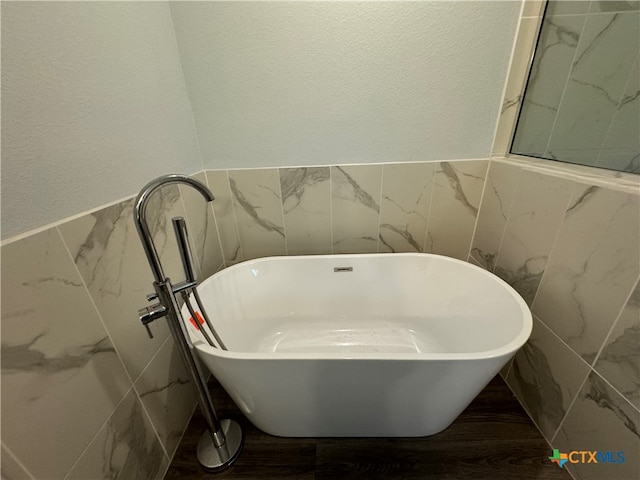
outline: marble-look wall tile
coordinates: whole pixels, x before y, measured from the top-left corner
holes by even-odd
[[[566,212],[564,221],[531,310],[562,339],[591,364],[636,281],[640,272],[640,257],[637,252],[640,241],[640,196],[596,187],[582,185],[575,189]]]
[[[624,452],[624,463],[590,463],[565,465],[577,480],[628,480],[637,479],[640,471],[640,413],[613,389],[596,372],[592,371],[552,442],[553,446],[564,452],[575,450],[605,451],[614,451],[616,458],[619,451]]]
[[[320,254],[328,254],[332,253],[331,234],[331,200],[330,167],[306,167],[304,168],[283,168],[279,170],[286,235],[287,253],[291,255]]]
[[[333,237],[333,253],[364,253],[377,252],[380,215],[380,198],[382,179],[382,165],[359,165],[355,166],[331,166]]]
[[[286,255],[285,235],[278,169],[251,169],[249,170],[229,170],[229,180],[237,222],[238,231],[245,260],[266,256]]]
[[[155,337],[151,340],[138,319],[137,310],[147,305],[145,295],[153,291],[153,277],[133,221],[133,200],[129,200],[76,219],[61,225],[60,231],[114,342],[125,366],[133,381],[139,375],[170,333],[165,320],[161,319],[149,325]],[[156,213],[161,210],[163,202],[149,204],[148,217],[151,221],[152,232],[159,232],[153,237],[159,239],[159,254],[168,252],[161,256],[161,261],[168,257],[179,257],[176,246],[172,249],[164,248],[174,238],[170,221]],[[179,259],[174,258],[166,272],[175,283],[184,277]],[[178,197],[164,200],[174,207],[176,215],[184,214]],[[177,188],[172,188],[173,192],[178,193]]]
[[[494,272],[516,289],[527,303],[531,306],[543,274],[554,242],[565,214],[566,206],[575,185],[572,181],[524,170],[521,175],[518,190],[515,196],[496,263]]]
[[[571,66],[586,17],[582,15],[567,16],[547,17],[543,25],[538,44],[535,62],[532,67],[512,149],[514,153],[528,154],[534,156],[544,156]]]
[[[128,378],[57,229],[50,229],[2,247],[2,344],[1,348],[2,440],[36,478],[62,478],[67,472],[130,387]]]
[[[538,319],[534,318],[534,327],[530,339],[517,353],[507,378],[507,382],[517,397],[523,404],[547,439],[551,439],[561,422],[572,401],[590,370],[588,365],[561,341],[547,328]]]
[[[431,209],[424,251],[466,260],[469,253],[489,161],[473,161],[441,162],[437,164],[434,180]]]
[[[225,169],[215,171],[207,171],[206,176],[209,188],[211,189],[215,197],[213,207],[219,233],[224,261],[227,266],[240,262],[244,259],[237,226],[233,202],[233,197],[230,189],[228,173]]]
[[[383,176],[379,244],[379,252],[421,252],[423,248],[430,206],[435,163],[418,163],[414,164],[387,164],[383,166]]]
[[[520,179],[521,169],[518,165],[511,165],[501,162],[491,161],[479,214],[472,244],[471,254],[476,261],[489,271],[493,271],[512,203]]]
[[[148,413],[169,456],[172,457],[192,413],[196,402],[195,394],[183,361],[173,339],[169,338],[162,347],[136,382],[135,388]]]
[[[160,472],[163,472],[169,460],[163,450],[150,422],[132,388],[109,419],[103,426],[64,480],[155,480]]]
[[[224,262],[217,229],[212,207],[199,192],[192,188],[180,185],[180,190],[186,213],[187,229],[189,234],[193,260],[199,274],[198,279],[202,280],[215,273]],[[206,175],[202,172],[193,177],[207,186]]]
[[[640,12],[588,15],[580,40],[570,75],[545,156],[569,162],[594,165],[607,132],[607,127],[613,119],[633,65],[634,61],[638,54],[638,42],[629,42],[629,38],[640,39]]]
[[[2,447],[0,457],[0,477],[4,480],[33,480],[33,478],[25,469],[10,451],[3,444]]]
[[[638,282],[619,317],[596,362],[595,369],[614,387],[640,410],[640,282]]]

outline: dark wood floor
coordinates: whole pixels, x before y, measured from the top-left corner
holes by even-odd
[[[204,428],[204,422],[198,411],[194,414],[165,479],[318,479],[374,479],[503,480],[521,479],[570,480],[568,473],[550,462],[547,457],[552,454],[547,444],[499,375],[491,382],[448,429],[434,436],[419,438],[285,438],[270,436],[257,429],[246,419],[218,384],[211,384],[212,395],[220,418],[234,418],[242,426],[245,436],[244,448],[238,460],[227,470],[213,474],[201,471],[195,456],[197,443]]]

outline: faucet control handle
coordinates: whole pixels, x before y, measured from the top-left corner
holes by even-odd
[[[148,335],[149,339],[153,339],[154,337],[152,332],[148,324],[145,324],[144,326]]]
[[[153,335],[150,329],[148,324],[156,320],[165,316],[168,312],[166,307],[159,303],[154,305],[147,307],[138,310],[139,319],[145,327],[150,338],[153,338]]]

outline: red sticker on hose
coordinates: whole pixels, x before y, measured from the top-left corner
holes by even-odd
[[[200,330],[200,328],[198,324],[195,321],[193,317],[190,317],[189,320],[192,325],[198,330]],[[196,316],[199,316],[199,314],[196,314]]]
[[[200,312],[196,311],[195,314],[199,324],[197,324],[193,317],[190,317],[189,320],[194,327],[198,330],[200,330],[200,325],[204,324],[204,320]]]

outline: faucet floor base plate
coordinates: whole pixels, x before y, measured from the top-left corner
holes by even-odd
[[[236,460],[242,450],[243,442],[243,434],[240,426],[236,421],[228,419],[223,419],[220,423],[222,431],[226,439],[225,443],[221,448],[216,448],[213,442],[212,437],[209,431],[205,430],[201,436],[198,444],[197,453],[197,458],[200,464],[205,470],[213,472],[227,468]]]

